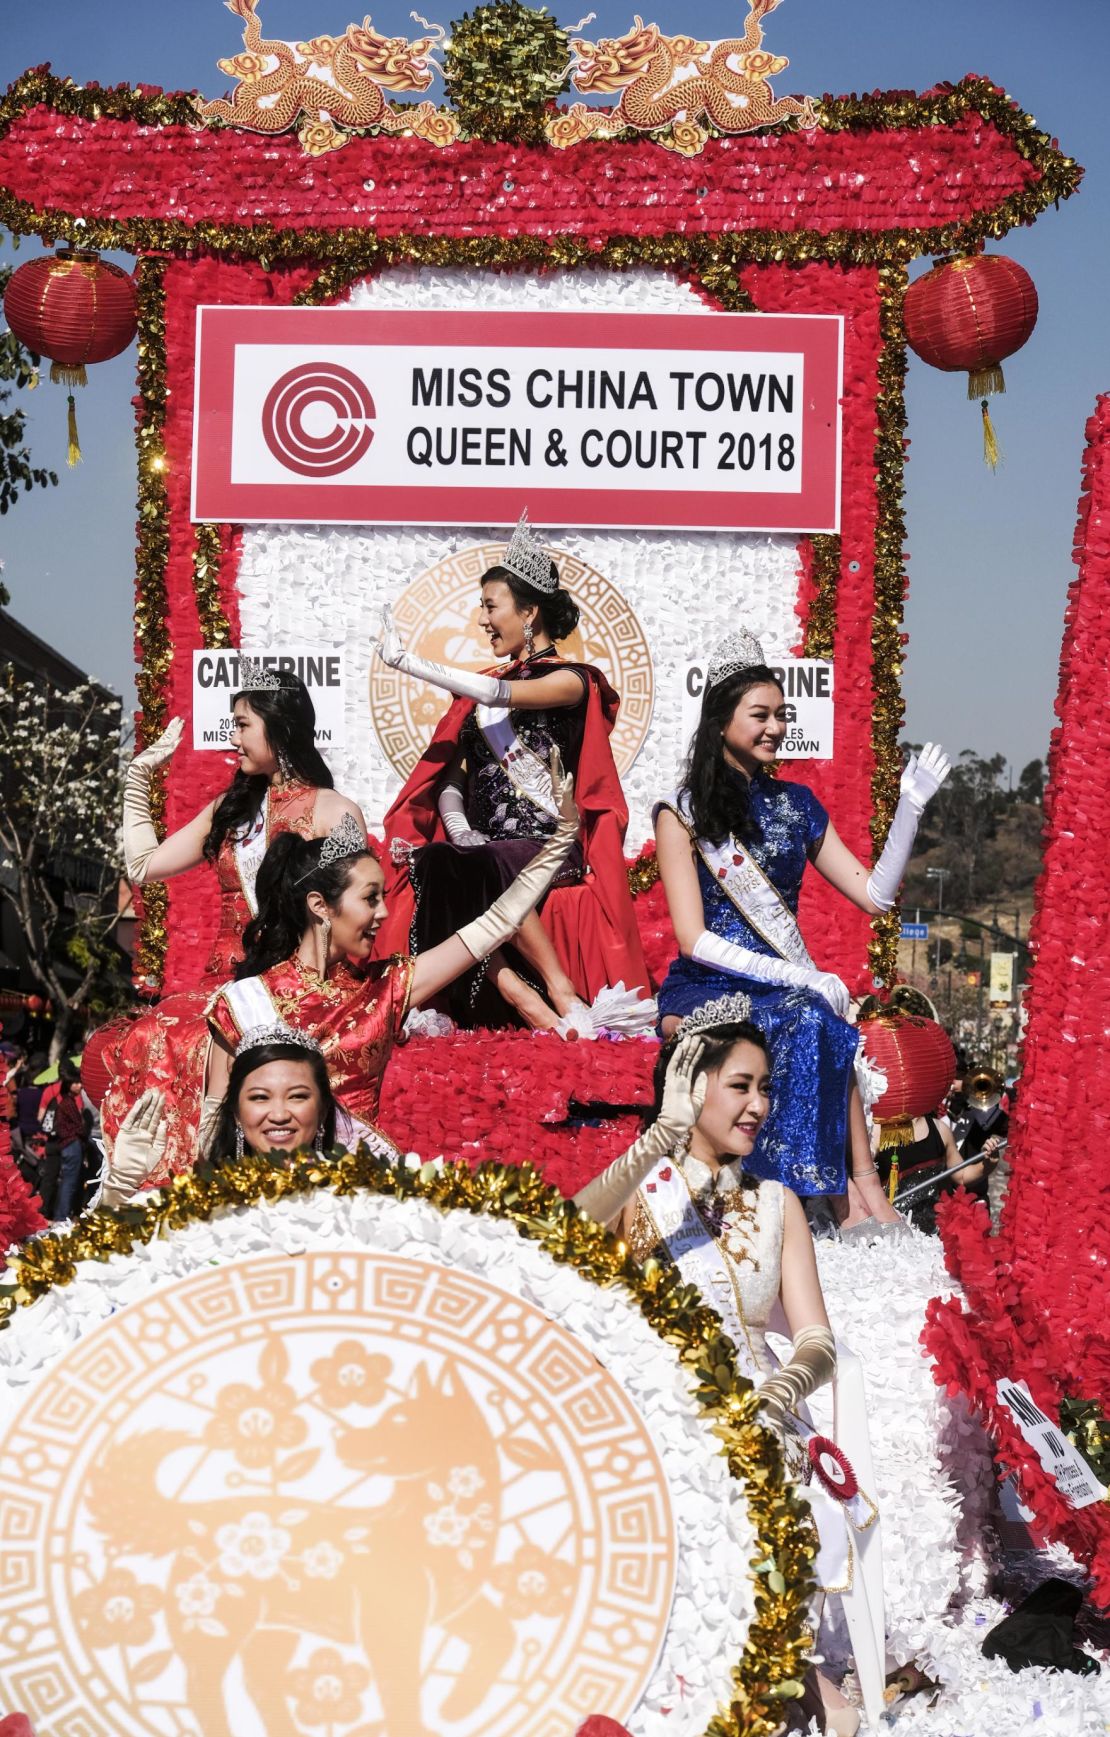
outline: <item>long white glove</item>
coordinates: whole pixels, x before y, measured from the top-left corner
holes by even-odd
[[[815,1326],[802,1329],[794,1339],[792,1357],[788,1363],[773,1373],[758,1389],[759,1408],[775,1427],[781,1428],[785,1412],[796,1412],[798,1405],[818,1387],[832,1380],[836,1370],[836,1345],[832,1332],[826,1327]]]
[[[703,1074],[695,1081],[694,1072],[705,1041],[698,1032],[679,1040],[666,1071],[662,1103],[657,1119],[624,1154],[613,1161],[602,1173],[575,1194],[574,1205],[600,1224],[608,1224],[619,1216],[659,1160],[674,1149],[679,1139],[695,1125],[706,1095],[707,1076]]]
[[[449,782],[443,785],[437,799],[438,810],[450,842],[459,846],[474,846],[488,843],[487,835],[471,828],[467,818],[463,794],[459,787]]]
[[[537,854],[483,914],[455,932],[476,959],[483,959],[512,937],[546,892],[568,856],[578,836],[579,815],[573,798],[573,775],[564,772],[558,750],[553,747],[550,763],[552,789],[559,809],[559,817],[554,834],[547,838]]]
[[[882,852],[867,881],[867,893],[874,904],[882,911],[889,911],[895,905],[911,854],[921,814],[929,800],[934,796],[949,774],[951,762],[942,748],[932,743],[924,745],[919,758],[911,755],[900,779],[900,796]]]
[[[99,1204],[111,1208],[123,1205],[132,1199],[164,1155],[168,1132],[164,1119],[164,1093],[149,1089],[131,1106],[118,1131],[104,1179]]]
[[[381,610],[381,637],[374,647],[383,662],[417,679],[445,689],[454,695],[490,705],[507,705],[511,697],[510,684],[498,678],[471,671],[452,669],[438,663],[416,657],[404,650],[389,608]]]
[[[147,864],[160,843],[151,812],[151,786],[154,771],[171,758],[180,743],[183,729],[183,718],[175,717],[154,743],[133,758],[126,772],[124,782],[122,830],[126,871],[131,882],[142,885],[147,878]]]
[[[838,1017],[847,1019],[851,998],[847,986],[835,974],[795,965],[773,956],[764,955],[731,942],[704,929],[693,947],[691,956],[700,963],[761,982],[809,989],[822,997]]]

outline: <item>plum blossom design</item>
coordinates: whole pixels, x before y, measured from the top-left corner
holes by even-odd
[[[76,1615],[90,1645],[97,1648],[115,1645],[141,1645],[150,1640],[154,1631],[153,1615],[161,1605],[161,1595],[155,1586],[140,1583],[128,1569],[111,1568],[102,1580],[78,1594],[74,1601]]]
[[[457,1548],[463,1545],[466,1539],[470,1524],[468,1517],[462,1514],[452,1505],[446,1504],[424,1517],[424,1528],[430,1544],[434,1547],[444,1547]]]
[[[322,1540],[303,1551],[300,1561],[306,1574],[309,1578],[323,1579],[334,1579],[338,1574],[344,1560],[344,1554],[327,1540]]]
[[[362,1694],[369,1685],[370,1673],[364,1666],[346,1661],[335,1648],[321,1648],[312,1654],[306,1667],[290,1672],[287,1678],[288,1692],[295,1700],[294,1716],[303,1725],[348,1725],[360,1716]]]
[[[211,1447],[231,1449],[242,1467],[256,1470],[272,1465],[279,1451],[300,1445],[307,1435],[307,1423],[297,1413],[298,1397],[293,1389],[284,1381],[274,1381],[257,1388],[241,1383],[230,1384],[217,1393],[215,1412],[205,1428],[205,1443]]]
[[[534,1615],[555,1616],[561,1613],[572,1597],[576,1577],[572,1566],[547,1554],[536,1546],[529,1544],[520,1547],[511,1562],[495,1568],[489,1576],[491,1584],[502,1594],[505,1612],[512,1618],[522,1618]]]
[[[348,1340],[340,1342],[328,1357],[315,1361],[311,1366],[311,1378],[316,1382],[324,1404],[335,1410],[354,1405],[369,1407],[379,1404],[385,1398],[387,1381],[392,1371],[391,1361],[387,1356],[370,1354],[357,1341]]]
[[[245,1514],[240,1522],[227,1524],[217,1529],[215,1542],[220,1552],[219,1561],[220,1571],[232,1578],[250,1577],[256,1580],[274,1579],[280,1571],[282,1561],[290,1549],[291,1536],[288,1531],[273,1524],[265,1512],[255,1510]]]
[[[477,1494],[485,1486],[485,1481],[476,1466],[461,1466],[452,1468],[448,1480],[448,1491],[453,1497],[464,1500]]]

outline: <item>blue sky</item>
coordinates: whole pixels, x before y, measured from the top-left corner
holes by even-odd
[[[949,8],[882,0],[785,0],[771,24],[769,46],[792,59],[776,89],[821,93],[927,87],[976,71],[1007,89],[1088,171],[1078,196],[999,245],[1032,274],[1040,297],[1040,322],[1029,344],[1005,366],[1009,392],[994,405],[1005,462],[994,476],[982,465],[978,409],[966,400],[963,379],[911,362],[908,389],[910,450],[907,481],[908,606],[907,735],[919,740],[938,735],[951,750],[1002,751],[1016,767],[1045,752],[1051,727],[1085,424],[1099,390],[1110,390],[1110,142],[1105,111],[1105,73],[1110,61],[1110,4],[1103,0],[968,0]],[[48,385],[26,399],[34,455],[61,474],[60,488],[24,498],[0,525],[0,551],[16,617],[132,698],[131,607],[134,495],[132,351],[94,371],[79,406],[86,462],[73,473],[64,468],[64,396]],[[220,94],[227,82],[214,63],[239,47],[237,22],[217,0],[42,0],[19,6],[8,0],[0,46],[0,84],[44,60],[80,82],[141,81]],[[299,37],[343,30],[358,0],[261,0],[266,33]],[[735,32],[747,8],[703,1],[646,16],[715,39]],[[599,0],[594,35],[626,30],[634,6]],[[408,6],[391,0],[373,12],[375,25],[402,33],[408,26]],[[575,0],[563,20],[575,23],[582,6]],[[25,241],[18,259],[38,250],[39,243]]]

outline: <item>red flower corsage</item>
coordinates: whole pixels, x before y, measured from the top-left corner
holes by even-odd
[[[850,1462],[835,1442],[823,1435],[814,1435],[807,1441],[807,1453],[815,1476],[828,1493],[837,1500],[845,1503],[851,1501],[858,1492],[858,1482]]]

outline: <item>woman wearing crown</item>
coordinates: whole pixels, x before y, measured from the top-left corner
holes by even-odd
[[[131,1107],[147,1091],[161,1091],[164,1136],[157,1168],[144,1182],[152,1187],[194,1164],[227,1088],[232,1057],[248,1031],[280,1025],[308,1034],[321,1047],[334,1093],[348,1114],[372,1130],[377,1115],[382,1075],[408,1010],[430,1000],[509,940],[559,872],[576,843],[579,826],[570,777],[563,774],[556,752],[552,765],[557,818],[552,833],[490,908],[420,956],[371,960],[374,941],[386,913],[383,870],[350,814],[323,842],[286,832],[272,843],[257,876],[258,913],[244,933],[245,960],[214,996],[179,996],[135,1022],[103,1057],[113,1078],[100,1110],[107,1145],[111,1153]]]
[[[219,928],[201,984],[212,987],[228,978],[242,957],[241,937],[247,922],[256,914],[255,879],[270,840],[288,830],[305,837],[323,837],[350,814],[366,840],[366,826],[358,806],[333,788],[333,776],[315,745],[315,711],[305,684],[291,672],[263,667],[259,661],[240,657],[240,688],[233,697],[234,727],[230,735],[239,763],[230,786],[186,824],[159,842],[152,811],[152,783],[155,770],[169,760],[181,741],[182,720],[176,717],[160,737],[132,760],[124,780],[123,837],[127,875],[135,886],[169,879],[208,861],[216,867],[219,890]]]
[[[899,803],[881,857],[870,872],[839,839],[816,795],[804,786],[771,777],[787,727],[783,690],[753,636],[741,631],[727,638],[711,658],[702,710],[680,791],[655,810],[658,860],[679,950],[659,994],[662,1034],[669,1037],[685,1014],[708,999],[741,988],[751,999],[753,1021],[770,1040],[776,1060],[775,1099],[750,1167],[758,1174],[779,1179],[801,1196],[851,1196],[849,1223],[870,1214],[886,1222],[896,1217],[879,1184],[855,1073],[858,1033],[848,1021],[850,994],[840,978],[815,966],[795,920],[803,874],[808,862],[858,908],[875,915],[892,909],[909,859],[920,814],[947,774],[950,762],[930,744],[903,771]]]
[[[555,642],[574,632],[579,609],[560,583],[557,564],[532,535],[524,513],[501,560],[482,576],[479,619],[495,656],[510,661],[494,674],[450,669],[404,652],[387,611],[378,653],[387,664],[456,696],[424,755],[385,818],[385,832],[396,867],[388,895],[392,914],[382,938],[385,950],[410,944],[421,953],[481,909],[533,858],[556,824],[550,760],[555,748],[575,777],[583,838],[553,885],[581,889],[562,917],[555,901],[521,925],[511,954],[501,950],[454,986],[449,1010],[461,1025],[500,1025],[513,1018],[536,1028],[552,1028],[610,986],[627,985],[622,1024],[632,1030],[649,1018],[648,976],[637,931],[622,852],[627,811],[608,740],[620,701],[599,669],[560,657]],[[611,1019],[620,998],[609,997]]]

